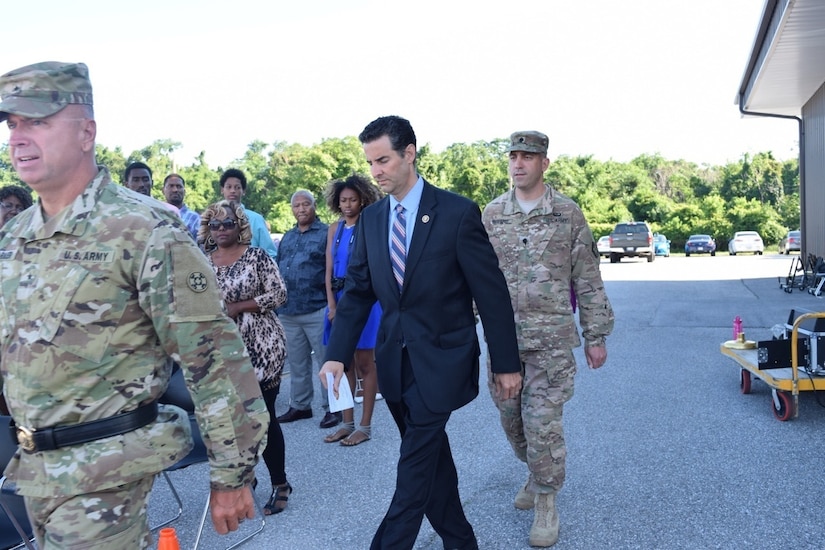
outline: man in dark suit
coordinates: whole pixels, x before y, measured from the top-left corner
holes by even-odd
[[[521,370],[512,309],[506,283],[481,220],[479,206],[467,199],[429,185],[416,171],[416,137],[408,120],[391,115],[371,122],[359,136],[374,179],[388,196],[362,211],[342,298],[338,304],[321,379],[326,386],[326,373],[333,373],[336,394],[346,363],[352,356],[362,328],[376,299],[380,302],[383,312],[375,351],[379,385],[402,436],[395,492],[388,510],[373,539],[371,549],[412,549],[425,514],[447,548],[478,549],[478,544],[460,503],[457,475],[445,429],[450,413],[471,401],[478,394],[480,350],[475,327],[474,300],[484,325],[495,381],[501,396],[515,397],[521,389]]]

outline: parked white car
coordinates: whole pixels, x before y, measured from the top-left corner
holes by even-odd
[[[605,236],[599,238],[597,242],[597,247],[599,255],[605,257],[609,257],[610,253],[610,239],[609,235]]]
[[[733,238],[729,241],[728,246],[729,254],[733,256],[739,253],[747,252],[762,255],[764,251],[764,245],[761,236],[755,231],[740,231],[735,233]]]

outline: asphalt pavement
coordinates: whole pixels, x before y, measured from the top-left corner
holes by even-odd
[[[603,260],[601,268],[616,315],[615,330],[608,340],[608,362],[601,370],[589,371],[579,348],[575,396],[565,407],[564,427],[568,450],[566,483],[556,499],[562,528],[556,549],[744,549],[825,548],[825,524],[822,510],[825,485],[819,471],[824,462],[825,397],[809,392],[801,394],[799,418],[783,423],[773,417],[770,387],[755,379],[750,396],[739,393],[739,366],[719,352],[720,343],[731,338],[734,316],[741,316],[748,340],[771,339],[771,327],[785,322],[792,307],[825,311],[825,300],[797,290],[789,294],[779,289],[778,278],[787,274],[792,259],[775,254],[720,256],[660,257],[653,263],[629,258],[615,265]],[[287,475],[294,488],[286,512],[267,518],[265,530],[241,548],[309,550],[366,549],[392,498],[400,438],[386,406],[379,401],[373,421],[373,440],[352,448],[322,442],[327,431],[317,427],[323,414],[317,395],[313,418],[283,425],[287,455]],[[513,497],[526,478],[526,466],[517,461],[504,437],[482,373],[481,392],[476,400],[453,414],[448,426],[465,512],[474,527],[481,550],[526,550],[533,513],[514,509]],[[175,524],[183,548],[191,548],[208,486],[207,466],[198,465],[170,474],[185,502],[183,515]],[[158,482],[149,509],[151,524],[177,510],[167,487]],[[416,550],[441,550],[442,543],[425,519],[416,543]],[[200,548],[222,548],[234,539],[215,535],[209,527]],[[263,503],[268,496],[268,475],[261,463],[257,498]],[[288,409],[289,376],[285,377],[277,405],[279,414]]]

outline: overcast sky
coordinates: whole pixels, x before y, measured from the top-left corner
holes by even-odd
[[[797,156],[797,124],[792,121],[740,116],[735,101],[765,0],[529,0],[506,2],[451,0],[384,1],[380,0],[224,0],[48,1],[3,4],[4,47],[0,53],[0,72],[44,60],[81,61],[89,66],[95,94],[99,144],[129,153],[158,139],[171,139],[184,145],[175,159],[186,166],[203,150],[212,168],[242,156],[251,141],[315,144],[325,138],[355,136],[376,117],[395,113],[411,120],[421,146],[427,142],[438,152],[453,143],[504,138],[514,130],[535,129],[550,135],[550,155],[592,155],[601,160],[627,161],[638,155],[660,153],[665,157],[715,165],[737,160],[744,154],[770,150],[782,160]]]

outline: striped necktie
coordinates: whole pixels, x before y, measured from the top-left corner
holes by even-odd
[[[396,215],[392,227],[391,250],[391,260],[393,272],[400,291],[403,286],[406,257],[406,220],[404,212],[404,208],[400,203],[395,207]]]

